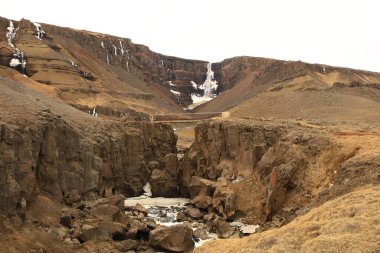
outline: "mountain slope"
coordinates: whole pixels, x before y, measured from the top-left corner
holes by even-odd
[[[380,119],[379,108],[380,104],[380,74],[366,71],[347,69],[315,64],[309,64],[301,62],[291,62],[249,57],[238,57],[228,59],[219,64],[213,64],[213,68],[223,91],[217,98],[199,107],[195,111],[202,112],[231,110],[232,116],[241,117],[307,118],[315,117],[322,118],[361,119],[365,118]]]

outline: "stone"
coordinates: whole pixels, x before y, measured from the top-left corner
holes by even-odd
[[[81,201],[81,197],[77,190],[75,189],[71,191],[70,191],[67,196],[67,197],[64,198],[65,202],[70,205],[71,204],[77,203]]]
[[[204,240],[208,239],[208,235],[206,229],[198,228],[194,230],[193,235],[196,238]]]
[[[135,240],[129,239],[125,240],[119,241],[118,242],[114,242],[113,244],[117,250],[121,251],[122,252],[126,252],[128,251],[137,249],[139,242]]]
[[[230,226],[230,224],[221,218],[219,217],[218,217],[214,220],[213,225],[214,226],[219,239],[220,238],[225,239],[231,237],[236,231],[235,227]]]
[[[116,206],[121,210],[124,208],[124,201],[126,198],[121,194],[117,194],[119,195],[112,195],[106,198],[108,202],[108,204]]]
[[[104,220],[99,223],[98,228],[101,232],[101,234],[109,234],[109,237],[113,239],[114,240],[120,241],[126,239],[126,230],[125,226],[120,223],[114,222],[108,220]]]
[[[199,208],[206,209],[210,206],[212,205],[212,196],[214,192],[215,188],[215,182],[213,182],[209,180],[193,176],[195,177],[192,177],[191,183],[189,187],[189,192],[191,196],[191,203],[195,205],[195,206]]]
[[[92,240],[97,241],[95,240],[99,240],[100,234],[98,227],[86,224],[82,226],[81,231],[77,238],[80,242],[84,242]],[[103,239],[107,239],[109,237],[107,236]]]
[[[119,208],[113,205],[105,204],[101,204],[103,205],[96,206],[95,208],[91,209],[89,213],[97,217],[110,220],[114,220],[112,219],[120,212]]]
[[[144,214],[145,215],[147,215],[147,210],[144,206],[139,203],[138,203],[134,206],[134,210],[138,210],[137,211]]]
[[[214,193],[212,201],[214,209],[217,210],[218,214],[223,216],[224,215],[229,219],[230,219],[234,216],[235,212],[235,207],[236,199],[235,192],[227,187],[217,187]]]
[[[202,218],[202,214],[200,210],[198,208],[190,207],[190,206],[186,208],[185,212],[187,216],[193,219],[198,219]]]
[[[29,216],[37,220],[41,223],[45,225],[50,225],[57,226],[59,223],[61,213],[61,209],[62,210],[60,205],[54,201],[44,196],[39,195],[32,204],[28,212]]]
[[[189,250],[194,247],[194,243],[192,239],[193,234],[192,229],[186,227],[182,225],[173,225],[175,226],[166,227],[162,226],[155,229],[151,231],[150,235],[149,244],[151,247],[156,248],[161,250],[165,250],[173,252],[184,252]]]
[[[72,215],[64,215],[66,216],[62,216],[60,219],[60,223],[61,225],[66,227],[70,229],[72,228],[73,224],[73,220],[71,216]]]
[[[180,222],[188,221],[189,219],[183,212],[179,212],[177,215],[176,219],[179,223]]]
[[[167,172],[162,170],[156,169],[154,169],[149,180],[151,186],[152,196],[155,197],[175,197],[178,195],[177,188],[177,181],[176,179],[171,177],[171,175]]]

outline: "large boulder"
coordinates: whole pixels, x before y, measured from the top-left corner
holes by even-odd
[[[34,202],[31,206],[28,212],[28,215],[32,218],[38,220],[41,224],[48,225],[57,226],[59,223],[62,210],[62,208],[59,204],[44,196],[39,195],[41,196],[37,196]]]
[[[90,209],[90,214],[91,214],[97,217],[110,220],[113,220],[117,214],[118,213],[120,212],[119,208],[113,205],[106,204],[102,204],[97,206],[91,210]]]
[[[153,197],[175,197],[178,195],[177,190],[177,182],[176,178],[174,178],[165,170],[154,169],[152,172],[150,179],[151,189]]]
[[[193,176],[189,188],[189,192],[191,196],[191,203],[195,205],[195,206],[199,208],[206,209],[210,206],[212,205],[212,197],[215,189],[215,185],[216,183],[209,180]]]
[[[166,227],[163,226],[155,229],[150,232],[150,238],[149,242],[150,246],[158,249],[170,251],[175,252],[183,252],[191,249],[195,246],[192,238],[193,236],[193,230],[183,225],[174,225],[176,226]]]
[[[214,193],[212,203],[213,201],[213,208],[217,210],[218,213],[227,219],[229,219],[233,217],[235,213],[235,209],[236,197],[235,192],[227,187],[217,187]]]
[[[230,225],[230,224],[220,217],[218,217],[213,221],[213,225],[215,228],[216,232],[218,236],[218,238],[223,238],[223,239],[231,237],[236,232],[236,228]]]

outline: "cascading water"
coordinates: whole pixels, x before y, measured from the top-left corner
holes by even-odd
[[[207,70],[206,79],[203,84],[198,88],[204,90],[204,94],[203,97],[212,98],[214,98],[214,93],[218,87],[217,82],[214,78],[214,73],[211,68],[211,63],[208,63],[207,66]]]
[[[207,63],[207,69],[206,78],[203,84],[199,86],[196,85],[196,83],[192,82],[192,86],[196,89],[199,90],[203,90],[203,96],[200,96],[196,94],[191,94],[191,98],[193,102],[193,104],[188,107],[188,109],[192,109],[200,105],[213,99],[215,96],[216,91],[218,86],[217,82],[214,78],[214,73],[211,68],[211,63]]]
[[[6,35],[7,41],[9,46],[15,50],[13,57],[9,63],[10,67],[16,68],[17,69],[25,75],[26,61],[24,57],[24,53],[16,47],[13,43],[13,41],[19,28],[20,27],[15,28],[13,23],[10,19],[9,24],[7,28]],[[21,71],[20,69],[21,66]]]

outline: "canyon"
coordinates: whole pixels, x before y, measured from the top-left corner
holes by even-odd
[[[0,18],[0,200],[1,252],[292,252],[377,252],[380,248],[379,226],[380,140],[380,73],[315,64],[242,56],[216,63],[172,57],[153,52],[146,46],[132,43],[131,39],[22,20],[17,21]],[[145,197],[186,198],[190,201],[180,208],[175,208],[174,226],[164,226],[149,216],[150,209],[140,204],[125,206],[123,201],[145,195]],[[195,242],[207,240],[212,232],[218,237],[194,248]],[[213,115],[200,118],[195,115]]]

